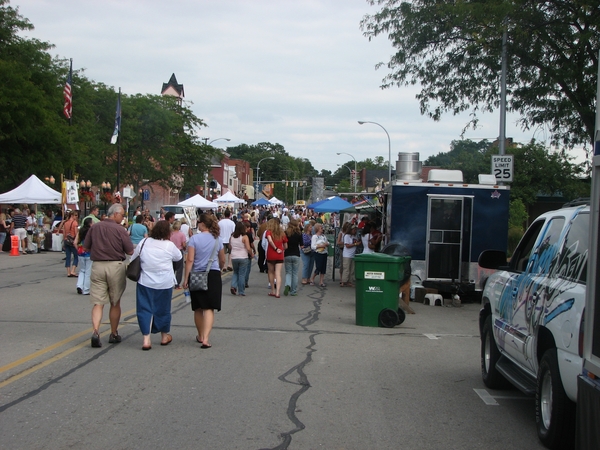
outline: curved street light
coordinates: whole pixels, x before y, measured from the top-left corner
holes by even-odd
[[[354,192],[357,192],[357,180],[358,182],[357,173],[357,160],[351,154],[342,152],[338,152],[337,155],[347,155],[351,157],[354,161],[355,168],[354,173],[355,173],[354,178],[353,189],[354,187]]]
[[[206,145],[210,145],[209,146],[214,142],[220,140],[224,140],[229,141],[232,139],[226,138],[218,138],[213,140],[212,140]]]
[[[388,140],[389,155],[388,164],[388,181],[391,185],[392,168],[391,170],[391,142],[389,134],[385,128],[380,124],[376,122],[368,121],[359,121],[357,122],[361,125],[367,123],[369,123],[377,125],[382,128],[385,132],[387,136]]]
[[[339,167],[344,167],[348,170],[349,170],[350,175],[350,179],[352,179],[352,171],[348,166],[341,164],[336,165]]]
[[[258,190],[260,184],[259,169],[260,163],[265,160],[272,160],[276,159],[272,156],[268,157],[265,157],[258,161],[256,170],[257,172],[257,177],[255,193],[255,200],[258,200],[256,191]]]

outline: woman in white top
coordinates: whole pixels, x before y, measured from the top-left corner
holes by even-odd
[[[372,223],[368,223],[363,227],[363,232],[361,238],[363,249],[362,253],[365,254],[375,253],[373,249],[369,248],[369,242],[372,237],[371,230]]]
[[[245,296],[245,287],[246,273],[250,264],[251,260],[248,259],[248,255],[252,252],[247,234],[247,228],[243,221],[238,221],[236,225],[235,229],[230,238],[229,242],[233,271],[230,290],[233,295]]]
[[[348,233],[344,237],[344,248],[342,254],[343,259],[344,271],[341,278],[341,282],[340,286],[353,286],[355,273],[354,266],[354,257],[356,252],[356,248],[361,244],[356,238],[357,227],[353,225],[348,229]]]
[[[167,345],[172,341],[172,337],[169,333],[171,321],[171,307],[173,286],[177,283],[173,266],[173,262],[182,261],[182,253],[170,239],[170,225],[168,221],[159,221],[154,225],[149,238],[142,239],[135,249],[131,259],[140,257],[141,271],[136,290],[136,304],[138,324],[143,335],[143,350],[151,350],[150,334],[161,333],[161,345]]]
[[[319,275],[319,287],[325,287],[324,278],[327,266],[328,249],[329,243],[327,238],[323,233],[323,225],[318,223],[314,225],[315,234],[312,236],[311,243],[311,247],[314,253],[315,265],[315,271],[310,281],[310,285],[314,285],[314,281],[317,275]]]

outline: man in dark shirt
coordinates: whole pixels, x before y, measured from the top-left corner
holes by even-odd
[[[121,314],[120,300],[126,286],[126,267],[125,260],[127,255],[133,254],[134,248],[126,229],[120,225],[124,217],[124,207],[117,203],[111,206],[108,211],[108,218],[92,226],[86,236],[83,246],[90,253],[90,257],[93,262],[91,276],[91,284],[90,295],[93,306],[92,313],[93,334],[91,340],[91,347],[101,347],[99,332],[103,314],[104,305],[110,303],[109,315],[111,330],[109,343],[121,343],[121,337],[118,333],[118,326]]]
[[[11,228],[12,234],[19,237],[20,246],[20,250],[22,254],[26,254],[27,244],[27,234],[26,229],[27,219],[27,215],[21,213],[21,209],[17,208],[14,211],[14,215],[12,219]]]

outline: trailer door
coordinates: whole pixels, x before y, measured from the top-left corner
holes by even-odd
[[[471,216],[472,200],[463,196],[435,195],[430,194],[428,208],[428,236],[426,261],[427,259],[427,279],[451,281],[460,281],[464,269],[468,275],[468,268],[463,266],[463,253],[466,252],[467,260],[470,247]]]

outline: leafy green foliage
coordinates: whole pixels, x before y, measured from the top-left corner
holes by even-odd
[[[538,195],[563,197],[569,200],[575,198],[589,195],[589,179],[585,178],[582,166],[573,163],[571,158],[564,152],[551,151],[542,145],[532,141],[525,145],[514,145],[507,148],[507,153],[514,155],[514,181],[511,185],[511,199],[520,199],[524,205],[528,206],[535,202]],[[478,143],[468,140],[452,141],[451,151],[433,156],[427,159],[424,164],[428,166],[436,166],[446,169],[462,170],[465,183],[478,183],[478,174],[491,173],[491,155],[498,153],[497,147],[484,140]]]
[[[554,145],[573,146],[593,142],[598,45],[600,41],[600,11],[597,0],[562,1],[498,0],[475,1],[431,0],[369,0],[370,5],[381,4],[381,10],[374,14],[365,16],[361,23],[364,35],[370,39],[382,34],[387,35],[396,50],[387,64],[379,63],[377,67],[385,66],[391,71],[383,80],[383,87],[421,84],[421,92],[417,95],[422,113],[437,121],[445,113],[457,114],[467,111],[472,115],[468,126],[476,127],[480,113],[492,111],[499,107],[500,97],[499,81],[503,30],[507,30],[508,84],[508,109],[521,115],[520,124],[523,129],[534,129],[540,126],[548,127]]]
[[[251,168],[253,169],[254,177],[256,177],[256,167],[260,161],[260,180],[264,182],[274,182],[274,195],[281,200],[291,204],[292,200],[293,190],[289,181],[302,181],[306,183],[310,177],[316,176],[317,172],[314,168],[309,160],[305,158],[299,158],[290,156],[281,144],[275,144],[264,142],[253,145],[244,144],[226,149],[232,158],[242,159],[249,162]],[[275,159],[263,159],[271,157]],[[285,182],[287,180],[287,187]]]

